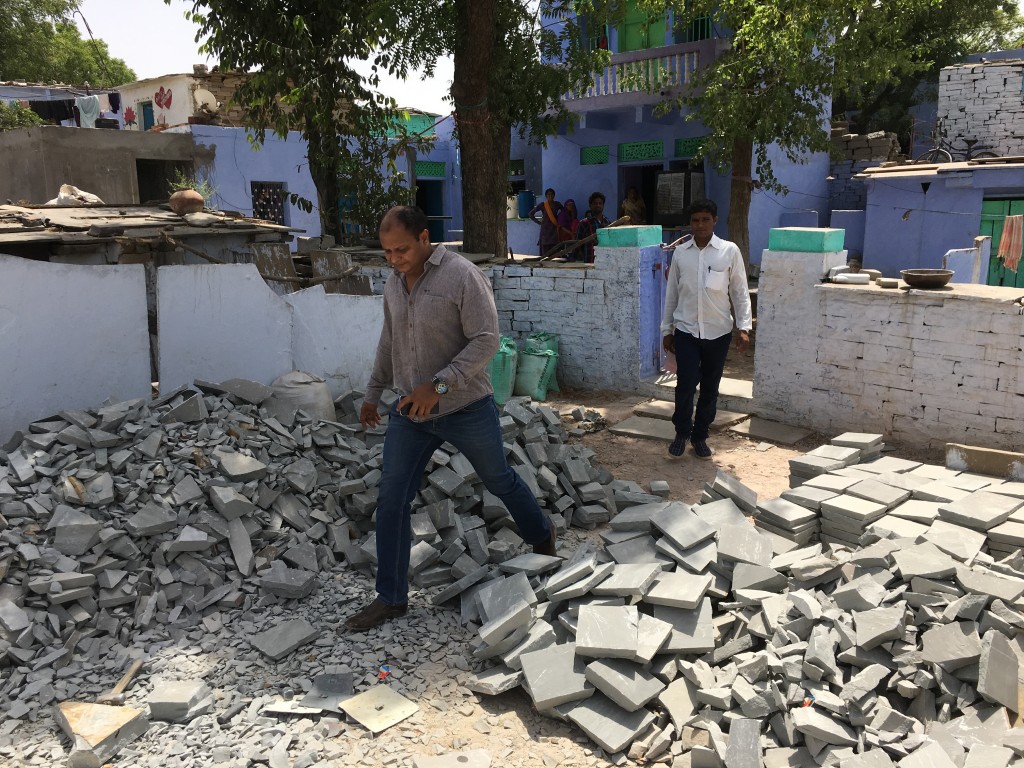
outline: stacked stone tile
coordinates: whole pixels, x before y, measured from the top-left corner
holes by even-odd
[[[736,499],[752,497],[732,478],[720,475],[712,487],[733,487],[734,494],[695,506],[669,500],[631,507],[610,520],[612,532],[623,534],[603,552],[581,547],[568,561],[535,555],[499,565],[495,574],[461,592],[463,618],[481,624],[474,656],[485,664],[469,686],[482,694],[497,694],[522,685],[539,711],[573,722],[607,752],[649,762],[688,752],[689,766],[887,766],[1010,765],[1013,755],[1024,755],[1024,739],[1011,729],[1007,710],[1016,711],[1024,609],[1024,557],[1001,563],[971,547],[868,530],[858,547],[811,545],[790,549],[785,540],[752,527]],[[780,516],[779,506],[761,503],[755,509]]]

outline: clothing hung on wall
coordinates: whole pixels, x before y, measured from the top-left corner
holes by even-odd
[[[69,99],[67,100],[30,100],[29,103],[30,108],[46,121],[55,121],[59,123],[74,118],[74,100]]]
[[[998,253],[999,258],[1003,261],[1003,266],[1016,274],[1022,254],[1022,245],[1024,245],[1024,215],[1014,215],[1005,217]]]
[[[93,95],[92,96],[76,97],[75,104],[79,112],[79,124],[85,128],[96,128],[96,120],[99,116],[100,110],[100,103],[97,96]]]

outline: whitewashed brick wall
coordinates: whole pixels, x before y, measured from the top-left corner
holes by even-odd
[[[941,69],[939,78],[938,117],[948,140],[958,149],[964,149],[963,138],[976,139],[1001,156],[1024,155],[1024,61],[1010,60],[948,67]]]
[[[881,432],[893,440],[935,448],[947,442],[969,443],[994,448],[1019,450],[1024,429],[1024,318],[1019,289],[959,284],[951,291],[909,291],[819,283],[824,255],[765,251],[762,259],[754,384],[755,409],[761,416],[835,435],[845,430]]]

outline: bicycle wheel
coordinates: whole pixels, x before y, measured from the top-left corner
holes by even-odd
[[[981,151],[974,154],[971,158],[972,160],[997,158],[1001,157],[998,153],[990,151]]]
[[[933,148],[918,156],[914,161],[915,164],[924,164],[947,163],[952,162],[952,156],[947,150],[940,148]]]

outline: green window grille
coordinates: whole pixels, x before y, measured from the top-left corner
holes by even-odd
[[[580,152],[580,165],[592,165],[605,164],[609,162],[609,145],[599,146],[581,147]]]
[[[525,175],[525,163],[524,159],[514,159],[510,161],[509,172],[509,176],[516,177]]]
[[[441,161],[424,161],[420,160],[415,163],[416,178],[444,178],[446,175],[446,164]]]
[[[628,161],[651,160],[659,160],[663,158],[664,154],[664,141],[640,141],[642,142],[620,143],[618,146],[618,160],[621,162]]]
[[[434,124],[436,116],[428,114],[411,114],[405,113],[394,119],[393,125],[402,127],[405,133],[414,134],[418,134],[424,137],[431,137],[435,136]],[[393,127],[386,130],[386,135],[390,138],[397,138],[400,132],[398,127]]]
[[[689,138],[680,138],[675,140],[674,156],[677,158],[690,158],[695,156],[699,151],[703,145],[706,137],[693,137]]]

